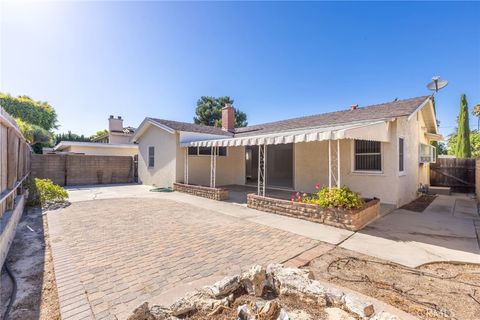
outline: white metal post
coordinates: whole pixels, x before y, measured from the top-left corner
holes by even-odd
[[[267,146],[265,145],[262,147],[264,148],[263,155],[263,170],[264,168],[263,177],[263,196],[265,196],[266,181],[266,177],[267,167],[266,169],[267,163]]]
[[[329,188],[333,187],[332,186],[332,169],[331,152],[331,140],[329,140],[328,149],[328,172]]]
[[[214,149],[214,156],[213,160],[214,164],[213,173],[213,188],[217,187],[216,186],[216,163],[218,151],[218,147],[213,147]]]
[[[185,152],[184,169],[184,184],[188,184],[188,174],[189,176],[188,167],[188,147],[185,148]]]
[[[337,139],[337,187],[339,188],[341,187],[340,168],[340,140]]]
[[[257,176],[258,174],[257,181],[257,195],[261,196],[260,195],[261,181],[261,147],[259,144],[258,149],[258,161]]]

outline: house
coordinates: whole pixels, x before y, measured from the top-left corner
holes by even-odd
[[[131,127],[123,127],[123,120],[121,116],[119,116],[116,118],[111,114],[108,120],[108,131],[103,135],[96,137],[92,142],[102,143],[119,144],[124,144],[131,143],[135,130],[135,128]]]
[[[314,193],[316,183],[327,186],[346,186],[366,197],[378,197],[383,203],[401,206],[416,198],[420,185],[429,185],[429,163],[435,161],[435,148],[430,145],[431,141],[443,139],[439,134],[433,105],[430,95],[403,100],[399,100],[365,107],[352,106],[346,110],[291,119],[234,129],[234,108],[229,104],[222,109],[222,128],[213,127],[153,118],[145,118],[132,139],[139,144],[138,172],[140,181],[145,184],[166,187],[170,187],[175,183],[215,187],[233,185],[255,185],[259,195],[265,194],[265,187]]]
[[[138,146],[132,142],[132,138],[136,129],[132,127],[123,127],[123,120],[120,115],[116,118],[111,114],[108,121],[108,129],[107,133],[96,138],[91,142],[62,141],[55,146],[51,151],[47,149],[45,153],[57,153],[61,152],[91,155],[124,156],[134,156],[138,154]]]

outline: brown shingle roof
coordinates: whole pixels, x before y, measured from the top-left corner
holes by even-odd
[[[336,125],[344,123],[392,118],[410,115],[430,96],[419,97],[362,107],[352,110],[349,108],[345,110],[290,119],[240,128],[236,128],[235,134],[225,131],[218,127],[208,126],[162,119],[148,118],[151,120],[177,131],[194,132],[218,135],[239,137],[293,130],[297,129]]]
[[[229,132],[225,131],[218,127],[209,126],[189,123],[175,121],[162,119],[148,118],[151,120],[158,123],[166,126],[174,130],[180,131],[200,133],[229,136],[233,136],[233,134]]]
[[[238,137],[286,131],[302,128],[318,127],[353,122],[391,118],[409,115],[415,111],[429,96],[419,97],[363,107],[360,107],[354,110],[346,110],[308,116],[268,123],[250,126],[236,129],[235,136]]]

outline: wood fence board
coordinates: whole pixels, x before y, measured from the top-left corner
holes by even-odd
[[[437,186],[450,187],[456,191],[472,192],[475,187],[475,159],[439,158],[435,164],[431,164],[430,169],[430,184],[433,186]]]

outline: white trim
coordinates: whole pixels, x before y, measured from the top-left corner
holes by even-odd
[[[174,134],[175,130],[169,127],[162,124],[160,124],[149,118],[145,118],[137,129],[136,129],[134,134],[132,138],[132,141],[137,141],[143,134],[143,133],[147,131],[150,126],[154,126],[163,130],[169,133]]]
[[[56,151],[58,150],[62,150],[65,148],[73,146],[87,147],[100,148],[112,148],[133,149],[137,149],[138,151],[138,145],[134,144],[109,144],[105,143],[89,142],[67,141],[62,141],[56,145],[56,146],[52,149]]]
[[[407,119],[408,121],[422,109],[428,102],[429,100],[430,102],[431,97],[427,97],[425,101],[420,104],[415,111],[410,114]]]
[[[351,174],[358,175],[370,175],[379,176],[384,175],[384,146],[382,142],[379,142],[380,144],[381,166],[381,170],[380,171],[368,170],[355,170],[355,142],[356,140],[360,140],[361,141],[362,139],[352,139],[351,142]],[[376,155],[378,153],[371,153]]]

